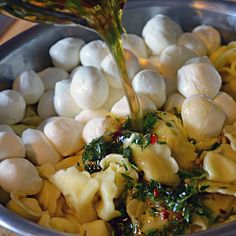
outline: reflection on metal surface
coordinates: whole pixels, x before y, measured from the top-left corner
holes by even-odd
[[[214,4],[214,2],[207,1],[201,0],[194,0],[191,5],[194,8],[198,10],[206,10],[206,9],[211,11],[220,12],[227,12],[231,9],[225,5],[225,6],[221,4],[221,5]],[[219,0],[218,2],[220,2]]]

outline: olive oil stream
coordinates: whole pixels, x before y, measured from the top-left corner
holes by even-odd
[[[0,2],[0,8],[17,17],[34,22],[43,22],[60,24],[73,23],[85,25],[98,32],[107,44],[117,64],[122,81],[126,96],[127,97],[131,113],[132,128],[137,131],[143,131],[143,118],[142,113],[137,96],[133,89],[130,81],[128,75],[125,60],[124,51],[122,45],[121,35],[124,31],[121,23],[121,19],[125,2],[127,0],[56,0],[52,1],[34,0],[4,0]]]

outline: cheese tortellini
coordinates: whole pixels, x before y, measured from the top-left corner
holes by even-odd
[[[177,175],[175,174],[177,173],[179,168],[177,163],[175,159],[171,157],[171,153],[169,148],[167,145],[163,144],[155,144],[148,147],[143,150],[139,146],[135,145],[131,146],[134,159],[138,167],[139,168],[144,171],[145,177],[146,180],[151,181],[149,180],[154,180],[164,184],[171,185],[178,185],[179,180]],[[161,170],[165,170],[164,172]]]
[[[83,223],[91,221],[97,219],[97,214],[94,207],[94,197],[99,188],[99,182],[96,178],[92,178],[88,172],[79,172],[75,167],[71,167],[66,170],[61,170],[52,175],[50,179],[52,183],[56,185],[67,199],[68,199],[68,203],[72,205],[72,207],[78,211],[79,215],[79,220]]]

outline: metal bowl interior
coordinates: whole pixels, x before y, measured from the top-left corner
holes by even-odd
[[[123,21],[125,27],[128,33],[134,33],[140,35],[144,25],[150,18],[156,14],[161,13],[169,16],[181,24],[184,31],[189,31],[197,25],[202,24],[207,24],[215,27],[220,31],[224,44],[236,38],[236,4],[231,1],[218,0],[208,0],[204,1],[198,0],[164,0],[128,0],[124,14]],[[100,37],[95,33],[86,29],[72,26],[66,26],[60,27],[45,25],[39,25],[12,39],[0,47],[0,91],[4,89],[10,88],[12,82],[19,73],[27,69],[34,69],[36,72],[52,64],[51,63],[48,53],[50,46],[60,39],[68,36],[79,37],[83,39],[87,42]],[[32,235],[42,236],[49,235],[69,235],[50,230],[28,221],[16,215],[8,210],[0,204],[0,225],[9,229],[15,232],[19,235],[25,236]],[[202,232],[193,234],[197,236],[236,236],[236,222]]]

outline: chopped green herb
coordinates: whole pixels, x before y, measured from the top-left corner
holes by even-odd
[[[208,185],[201,185],[199,189],[201,191],[199,192],[203,192],[211,186]]]
[[[158,231],[157,229],[153,229],[155,230],[150,230],[149,232],[144,235],[147,236],[157,236],[158,234],[157,235]]]
[[[170,122],[166,122],[166,125],[171,128],[173,128],[173,124]]]
[[[167,144],[165,141],[157,141],[159,142],[157,143],[162,145]]]
[[[120,211],[121,214],[120,217],[114,219],[109,222],[112,227],[114,236],[133,236],[134,228],[136,226],[133,226],[131,220],[128,215],[126,209],[126,205],[125,201],[126,197],[126,194],[123,194],[123,196],[115,201],[115,208]]]
[[[208,187],[198,188],[197,185],[197,181],[206,177],[206,173],[201,169],[199,169],[191,172],[189,171],[181,171],[178,173],[180,177],[181,181],[180,185],[176,188],[171,187],[164,185],[152,180],[153,181],[147,182],[143,181],[138,183],[134,183],[132,189],[130,190],[132,197],[144,202],[152,202],[151,205],[156,206],[164,206],[167,210],[179,215],[181,212],[181,218],[175,221],[170,221],[166,231],[176,234],[184,233],[184,230],[191,224],[192,220],[192,215],[195,214],[207,216],[209,218],[211,218],[211,212],[203,203],[201,199],[201,192]],[[150,209],[154,215],[157,210],[154,206]],[[158,195],[156,195],[154,190],[158,190]],[[155,235],[161,235],[159,232]],[[187,183],[184,181],[188,179]],[[132,184],[128,185],[132,187]]]
[[[101,160],[108,154],[109,144],[110,143],[105,142],[104,138],[100,138],[94,140],[89,144],[85,146],[84,152],[82,158],[84,165],[84,169],[90,173],[93,173],[101,170],[100,163]]]
[[[124,163],[123,165],[125,169],[126,173],[128,170],[128,168],[126,164]]]
[[[177,108],[175,107],[173,108],[175,116],[178,117],[182,122],[182,119],[181,112],[178,112]]]
[[[192,138],[189,138],[190,143],[194,145],[198,142],[194,139]]]
[[[132,162],[133,154],[132,156],[132,151],[130,147],[126,147],[128,148],[123,149],[123,154],[124,158],[126,158],[131,162]]]
[[[151,112],[147,114],[144,118],[144,133],[150,132],[154,127],[158,118],[156,114],[157,113]]]

